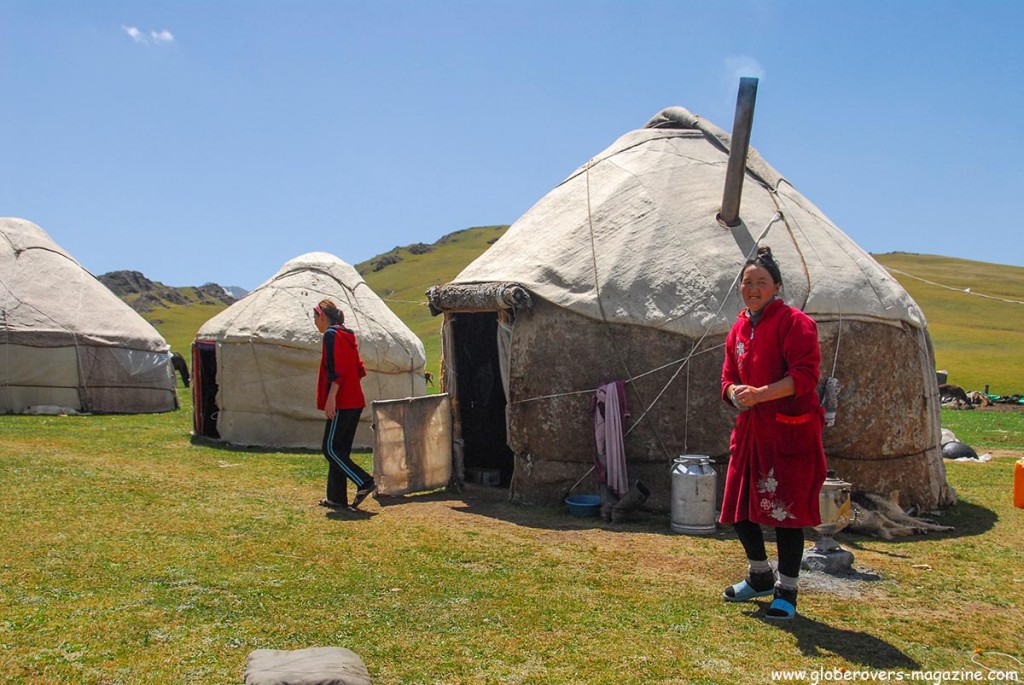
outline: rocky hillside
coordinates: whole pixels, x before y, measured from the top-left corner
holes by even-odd
[[[142,273],[135,271],[116,271],[98,276],[98,279],[120,298],[139,313],[148,313],[155,309],[198,304],[218,304],[229,305],[238,299],[224,287],[211,283],[196,287],[171,287],[148,279]]]

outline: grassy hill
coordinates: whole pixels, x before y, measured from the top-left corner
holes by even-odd
[[[991,393],[1014,394],[1024,393],[1024,303],[1024,268],[991,264],[938,256],[903,253],[874,255],[915,299],[926,314],[939,368],[949,370],[949,382],[979,391],[989,384]],[[473,227],[446,235],[431,245],[419,243],[394,249],[355,266],[370,286],[425,344],[428,371],[438,375],[440,354],[440,317],[430,316],[424,292],[431,286],[448,282],[507,231],[507,226]],[[174,350],[186,352],[200,325],[227,305],[202,303],[196,295],[189,304],[155,308],[142,314],[162,332]]]
[[[903,253],[873,255],[906,289],[924,311],[935,351],[937,367],[949,371],[949,382],[969,389],[982,390],[987,383],[991,392],[999,394],[1024,394],[1024,268],[978,262],[948,257]]]

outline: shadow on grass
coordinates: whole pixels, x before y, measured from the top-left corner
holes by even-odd
[[[203,435],[197,435],[193,433],[188,436],[188,442],[200,447],[209,447],[213,449],[220,449],[224,452],[238,452],[259,455],[277,454],[288,455],[316,455],[321,454],[320,450],[310,447],[266,447],[255,445],[234,444]],[[354,450],[352,454],[357,454]]]
[[[860,664],[870,669],[885,670],[901,669],[908,670],[920,670],[920,664],[897,648],[884,640],[870,634],[838,628],[798,613],[792,621],[770,621],[764,618],[763,610],[767,608],[767,601],[762,610],[745,612],[748,618],[772,624],[792,634],[797,639],[797,647],[804,656],[817,658],[835,655],[850,663]]]
[[[362,509],[340,508],[328,510],[324,518],[336,521],[371,520],[376,514],[372,512]]]
[[[374,496],[382,509],[404,506],[415,506],[418,502],[445,505],[455,514],[469,514],[495,519],[530,528],[561,531],[598,529],[610,533],[644,533],[678,536],[670,530],[670,518],[667,513],[637,512],[631,520],[618,523],[605,522],[599,517],[583,518],[572,516],[562,507],[510,503],[508,489],[466,484],[462,492],[445,489],[399,496]],[[901,543],[950,538],[954,539],[984,534],[994,526],[999,517],[993,511],[963,500],[948,511],[942,522],[956,527],[954,531],[942,533],[931,533],[890,540],[843,531],[835,536],[840,544],[854,552],[870,549],[874,553],[900,558],[911,558],[911,554],[895,549],[886,550],[884,543]],[[696,536],[705,540],[730,544],[739,544],[732,526],[719,524],[713,534]],[[774,545],[774,531],[769,527],[763,527],[767,544]],[[845,580],[878,581],[878,576],[868,577],[844,576]],[[806,530],[806,539],[810,543],[819,537],[811,530]]]
[[[191,434],[188,439],[192,445],[206,447],[223,451],[242,453],[253,453],[257,454],[266,453],[299,454],[320,454],[320,449],[308,448],[267,447],[257,446],[243,446],[225,442],[221,440],[208,437]]]
[[[551,530],[580,530],[599,529],[613,533],[660,533],[671,534],[668,513],[636,512],[630,520],[617,523],[606,522],[598,517],[579,517],[570,515],[563,506],[527,505],[510,502],[508,488],[492,487],[466,483],[462,492],[442,489],[429,492],[395,496],[374,495],[382,509],[403,506],[413,506],[418,503],[445,504],[453,513],[475,515],[504,521],[528,528]]]

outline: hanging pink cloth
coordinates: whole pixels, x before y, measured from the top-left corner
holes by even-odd
[[[628,481],[625,458],[623,426],[629,415],[626,405],[624,381],[616,381],[601,386],[596,390],[592,405],[595,427],[596,448],[595,467],[599,478],[615,496],[620,498],[625,495],[628,489]]]

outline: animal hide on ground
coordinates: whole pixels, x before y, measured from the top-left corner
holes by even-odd
[[[894,491],[889,498],[870,493],[864,493],[857,496],[857,501],[852,502],[853,516],[847,529],[852,532],[878,537],[889,540],[899,537],[936,532],[953,532],[953,527],[940,525],[931,520],[912,516],[904,511],[898,504],[898,492]]]
[[[993,404],[992,400],[985,394],[975,391],[971,391],[966,394],[972,405],[984,407],[992,406]]]

